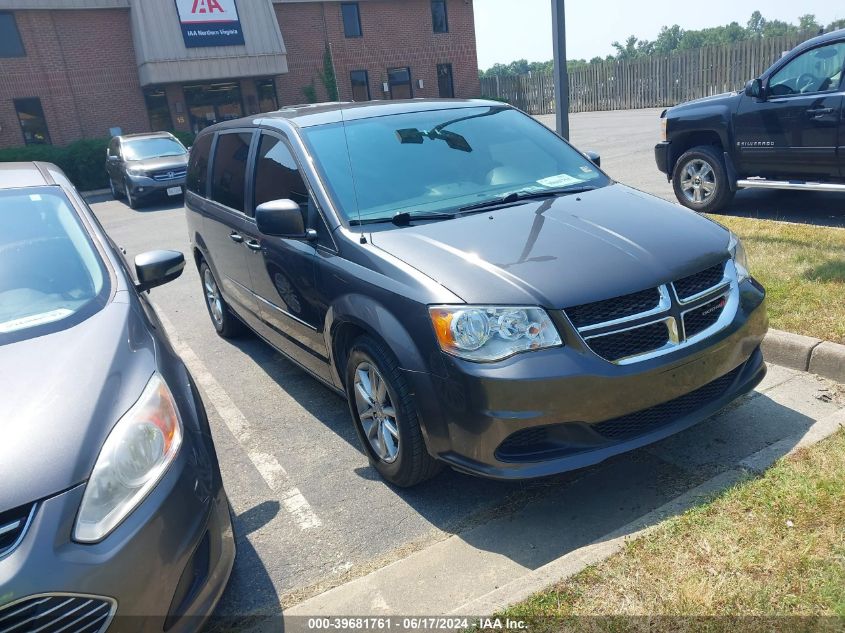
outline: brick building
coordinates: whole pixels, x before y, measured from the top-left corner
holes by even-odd
[[[30,143],[66,144],[81,138],[103,138],[112,134],[159,130],[196,131],[215,122],[314,100],[324,101],[332,96],[325,76],[333,74],[339,100],[355,100],[450,96],[475,98],[479,93],[472,0],[221,0],[0,0],[0,148]]]

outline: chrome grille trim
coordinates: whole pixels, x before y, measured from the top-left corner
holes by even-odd
[[[20,530],[20,532],[15,540],[9,545],[4,548],[0,548],[0,560],[11,554],[20,544],[25,537],[39,507],[39,503],[33,503],[28,513],[24,518],[16,519],[0,527],[0,537],[16,530]],[[21,522],[23,522],[23,526],[21,528]]]
[[[733,268],[733,264],[732,260],[728,260],[724,265],[723,277],[721,281],[713,286],[686,298],[682,299],[678,293],[674,281],[672,284],[672,289],[679,304],[686,305],[696,302],[705,297],[707,297],[718,290],[727,289],[731,282],[731,278],[728,272],[728,261]]]
[[[577,330],[584,333],[635,321],[667,311],[671,306],[671,298],[668,290],[665,285],[661,285],[658,289],[660,296],[659,304],[651,310],[633,315],[607,321],[583,326]]]
[[[153,179],[160,182],[179,179],[185,177],[187,172],[186,168],[181,168],[177,169],[155,172],[151,175]],[[174,176],[168,176],[171,172]]]
[[[730,259],[725,262],[723,279],[718,284],[683,301],[679,299],[673,283],[660,285],[661,300],[659,309],[652,310],[612,321],[576,328],[584,341],[594,354],[598,355],[590,346],[590,340],[648,326],[661,321],[666,322],[671,337],[668,343],[651,351],[609,361],[613,364],[623,365],[650,360],[696,344],[724,329],[733,321],[739,306],[739,283],[734,263]],[[698,308],[707,303],[724,297],[727,301],[715,323],[695,335],[687,337],[683,328],[684,316],[689,312]],[[611,328],[599,333],[590,333]],[[672,286],[671,294],[668,286]],[[661,318],[649,318],[657,316]]]
[[[59,633],[81,631],[93,633],[104,633],[112,622],[117,609],[117,601],[109,597],[56,592],[27,596],[5,605],[0,606],[0,633],[18,633],[23,631]],[[50,602],[52,600],[62,600],[58,604],[23,621],[17,622],[11,620],[34,607]],[[49,619],[50,614],[75,602],[81,602],[72,609],[59,614],[57,618]],[[87,608],[86,612],[68,622],[64,622]],[[87,619],[80,629],[78,625]],[[29,628],[22,628],[29,624]]]

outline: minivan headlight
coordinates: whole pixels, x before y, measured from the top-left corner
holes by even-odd
[[[546,311],[539,307],[479,306],[435,306],[428,308],[438,341],[444,352],[469,360],[479,362],[500,360],[520,352],[558,346],[562,345],[560,335]]]
[[[178,453],[183,437],[182,426],[172,394],[163,379],[156,373],[152,377],[138,400],[116,424],[103,445],[84,493],[74,530],[74,540],[81,542],[98,542],[107,536],[135,509],[158,482]]]
[[[746,252],[741,240],[735,234],[731,233],[728,249],[736,267],[737,273],[738,281],[741,282],[750,277],[748,260]]]
[[[130,167],[126,169],[126,173],[130,176],[137,177],[142,177],[146,176],[145,170],[139,167]]]

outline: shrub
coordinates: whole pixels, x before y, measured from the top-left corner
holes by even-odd
[[[302,90],[305,97],[307,103],[312,104],[317,103],[317,97],[315,85],[311,84],[303,87]]]
[[[104,188],[108,186],[108,179],[105,169],[106,149],[110,139],[87,139],[77,141],[65,147],[49,145],[32,145],[0,149],[0,162],[23,162],[38,161],[54,163],[63,170],[74,185],[81,191]]]
[[[191,147],[193,144],[196,136],[193,132],[175,131],[177,132],[172,132],[179,140],[186,147]]]

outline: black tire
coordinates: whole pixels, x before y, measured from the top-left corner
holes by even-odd
[[[735,193],[731,189],[722,154],[718,149],[712,146],[697,146],[688,150],[679,158],[674,167],[672,181],[676,197],[681,204],[697,212],[710,213],[724,208],[732,199]]]
[[[139,208],[140,206],[138,199],[131,194],[131,189],[128,180],[124,180],[124,191],[126,199],[127,204],[131,209],[135,210]]]
[[[410,487],[436,476],[442,469],[442,465],[428,453],[418,419],[413,396],[394,356],[385,345],[369,336],[362,336],[354,341],[348,357],[346,372],[347,397],[352,417],[363,448],[370,462],[386,481],[400,487]],[[398,433],[398,452],[391,462],[379,456],[368,438],[359,412],[355,394],[355,374],[363,364],[369,364],[376,368],[385,385],[389,403],[396,412],[395,420]]]
[[[110,189],[114,200],[118,200],[120,197],[120,193],[115,185],[114,181],[110,176],[109,179]]]
[[[245,326],[231,311],[228,305],[220,292],[215,276],[206,262],[202,260],[199,270],[205,302],[212,324],[219,336],[225,339],[236,338],[244,332]],[[209,279],[212,284],[219,305],[215,308],[211,294],[211,290],[208,285]]]

